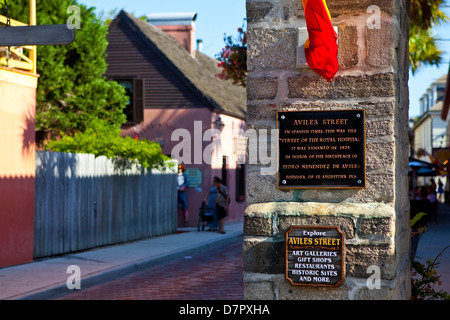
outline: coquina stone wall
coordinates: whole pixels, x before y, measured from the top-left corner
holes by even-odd
[[[248,164],[247,191],[248,206],[245,214],[244,231],[244,278],[246,299],[410,299],[410,267],[409,256],[410,240],[408,186],[408,46],[409,0],[327,0],[333,25],[338,27],[339,70],[334,80],[329,83],[308,68],[296,69],[297,41],[297,28],[306,27],[301,0],[247,0],[248,36],[248,130],[276,129],[276,111],[365,109],[366,124],[366,189],[308,189],[278,190],[276,173],[263,175],[260,171],[271,164]],[[345,236],[344,281],[336,288],[291,285],[285,278],[285,233],[292,225],[311,226],[338,226]],[[367,270],[372,265],[379,266],[381,273],[381,288],[369,289],[367,279],[373,274]],[[249,153],[257,154],[256,145],[249,145]]]

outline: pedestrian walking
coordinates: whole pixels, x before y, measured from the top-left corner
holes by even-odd
[[[215,184],[213,184],[206,194],[203,200],[203,202],[207,204],[208,209],[211,214],[213,214],[214,219],[210,226],[210,229],[207,231],[215,231],[219,229],[219,228],[216,209],[215,205],[216,197],[216,189],[214,185]]]
[[[216,197],[215,204],[217,215],[219,222],[219,233],[225,234],[224,225],[224,220],[227,215],[228,206],[230,202],[229,192],[226,186],[222,184],[222,180],[218,177],[214,177],[213,181],[216,191]]]
[[[443,184],[440,178],[438,180],[438,189],[437,191],[438,195],[438,199],[440,203],[443,203],[444,202],[443,195],[444,193]]]
[[[183,210],[184,220],[184,225],[187,226],[188,224],[188,220],[189,216],[188,207],[187,193],[186,192],[188,184],[188,179],[186,174],[185,173],[185,167],[181,165],[179,165],[178,170],[177,182],[178,184],[177,188],[178,194],[178,207],[179,207]]]

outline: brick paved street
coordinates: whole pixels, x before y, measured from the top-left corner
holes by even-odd
[[[166,263],[99,285],[68,294],[57,300],[243,300],[243,294],[242,237],[235,242]]]

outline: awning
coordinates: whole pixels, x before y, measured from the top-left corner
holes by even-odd
[[[410,157],[409,158],[409,172],[408,172],[411,176],[413,168],[418,168],[417,175],[420,176],[437,176],[436,166],[430,163]]]

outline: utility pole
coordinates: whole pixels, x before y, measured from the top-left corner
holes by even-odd
[[[36,25],[36,0],[31,0],[29,1],[30,7],[30,26],[32,26]],[[35,74],[37,73],[37,46],[33,46],[33,50],[31,50],[30,54],[30,58],[33,64],[33,66],[32,73]]]

